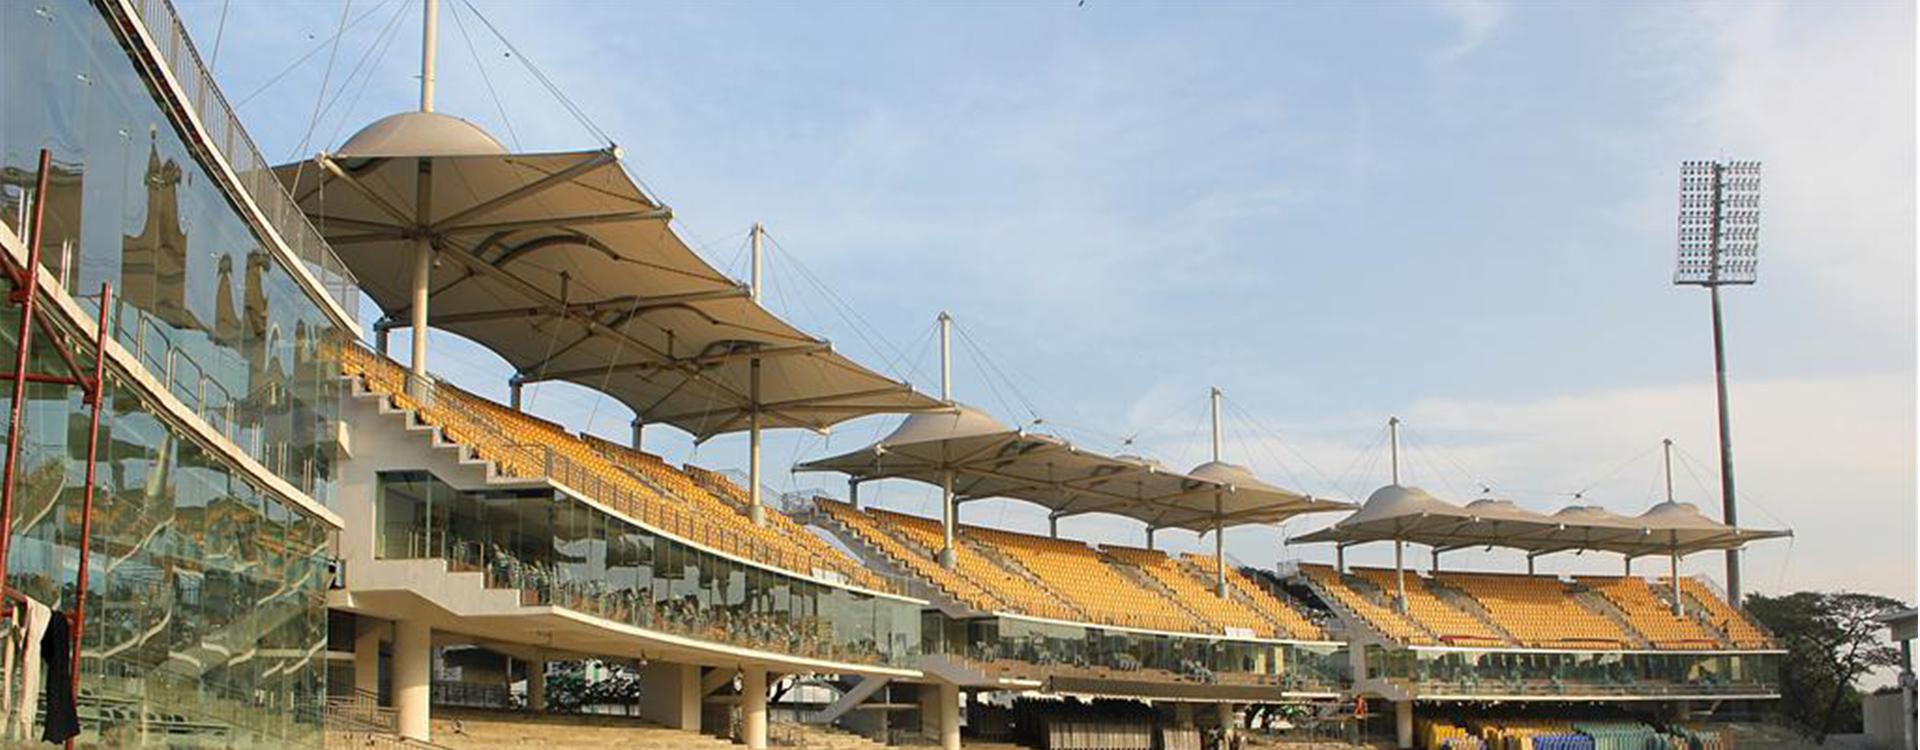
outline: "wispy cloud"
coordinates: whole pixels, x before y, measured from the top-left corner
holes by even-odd
[[[1502,0],[1437,0],[1434,5],[1455,27],[1451,38],[1428,57],[1429,63],[1436,67],[1448,66],[1467,58],[1488,42],[1505,17],[1507,8]]]

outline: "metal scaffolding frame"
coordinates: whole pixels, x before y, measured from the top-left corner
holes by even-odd
[[[6,301],[21,307],[15,362],[11,372],[0,376],[0,381],[11,382],[10,418],[7,424],[4,472],[0,477],[0,596],[18,601],[25,598],[8,584],[8,560],[13,532],[13,508],[27,383],[46,383],[80,387],[90,414],[85,477],[82,505],[78,568],[72,617],[71,679],[72,695],[79,695],[81,647],[85,626],[93,512],[97,483],[98,437],[104,402],[106,343],[110,333],[109,316],[112,305],[112,284],[103,282],[99,297],[99,313],[92,372],[83,371],[68,346],[55,346],[67,375],[28,373],[35,328],[53,340],[65,338],[52,322],[36,315],[45,209],[51,163],[50,151],[42,149],[39,156],[28,229],[28,261],[24,267],[3,253],[5,270],[12,289]],[[70,737],[64,747],[71,750],[74,742]]]

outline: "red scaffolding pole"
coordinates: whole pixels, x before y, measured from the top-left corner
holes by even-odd
[[[83,372],[55,323],[35,315],[38,301],[38,281],[51,160],[50,151],[40,151],[28,235],[28,260],[23,268],[5,256],[7,277],[14,287],[7,300],[22,307],[17,334],[17,349],[13,371],[0,377],[12,383],[4,471],[0,478],[0,599],[25,600],[7,581],[8,561],[13,531],[13,505],[23,427],[26,385],[32,382],[82,387],[90,415],[79,546],[79,567],[74,600],[71,659],[73,696],[79,694],[81,644],[85,626],[93,510],[97,480],[100,417],[104,410],[106,342],[111,336],[112,285],[102,283],[92,373]],[[69,374],[64,376],[27,372],[31,361],[32,333],[38,327],[49,337]],[[73,739],[66,740],[66,750],[73,748]],[[12,608],[6,608],[0,618],[8,617]]]
[[[105,346],[109,336],[109,312],[111,308],[112,292],[111,283],[103,283],[100,291],[95,366],[92,381],[85,398],[90,407],[90,418],[81,522],[81,535],[72,627],[71,668],[71,695],[77,698],[80,693],[81,665],[81,650],[86,623],[92,524],[97,474],[100,419],[104,409]],[[65,750],[72,750],[75,740],[70,737],[65,742]]]

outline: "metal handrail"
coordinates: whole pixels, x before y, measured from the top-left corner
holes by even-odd
[[[321,284],[325,293],[339,304],[350,321],[358,318],[359,282],[300,209],[242,125],[200,57],[170,0],[125,0],[147,30],[158,53],[172,73],[206,133],[211,145],[218,149],[230,165],[241,189],[248,193],[264,219],[295,257],[305,263]]]
[[[622,473],[655,496],[650,498],[628,485],[609,482],[604,472],[585,466],[551,445],[525,443],[502,428],[495,417],[473,407],[464,396],[442,393],[443,384],[433,376],[420,380],[394,362],[356,342],[351,342],[368,372],[369,378],[395,391],[410,386],[412,394],[399,394],[434,413],[421,416],[445,422],[435,426],[448,431],[448,439],[468,446],[492,462],[502,474],[518,478],[544,478],[569,487],[635,521],[682,540],[795,572],[831,571],[854,583],[856,566],[809,552],[804,557],[770,546],[766,540],[707,523],[699,523],[691,513],[670,511],[667,503],[678,495],[641,477]],[[902,593],[905,589],[889,578],[877,577],[878,588],[889,593]],[[458,432],[481,440],[461,440]]]

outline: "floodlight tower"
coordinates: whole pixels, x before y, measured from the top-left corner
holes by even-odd
[[[1752,285],[1757,279],[1757,253],[1759,245],[1760,165],[1759,161],[1690,161],[1682,163],[1678,228],[1678,253],[1674,284],[1706,286],[1710,293],[1716,380],[1723,523],[1737,526],[1736,496],[1731,442],[1727,374],[1720,293],[1722,285]],[[1737,609],[1742,605],[1739,551],[1726,550],[1728,602]]]

